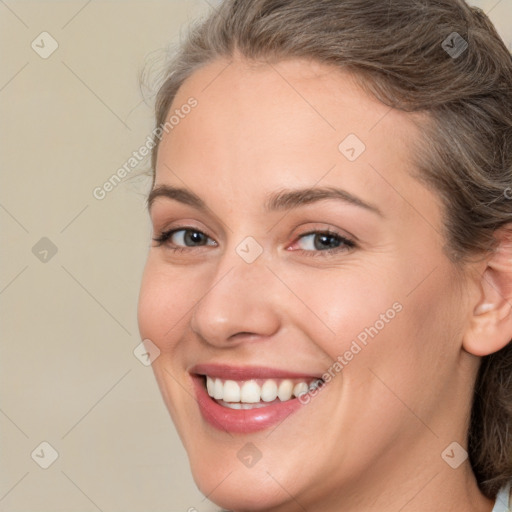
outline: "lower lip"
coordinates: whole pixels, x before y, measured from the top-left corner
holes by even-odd
[[[297,398],[282,402],[277,402],[267,406],[253,409],[232,409],[221,406],[213,399],[208,394],[205,388],[203,377],[194,375],[193,379],[200,411],[204,419],[216,429],[234,433],[250,433],[260,431],[269,428],[282,422],[287,417],[297,411],[302,405]]]

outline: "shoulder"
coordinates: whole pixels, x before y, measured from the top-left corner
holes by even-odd
[[[497,495],[494,507],[492,512],[508,512],[511,510],[512,500],[512,481],[510,481],[501,488]]]

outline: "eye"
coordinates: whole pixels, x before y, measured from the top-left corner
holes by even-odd
[[[330,230],[325,230],[323,231],[314,231],[301,235],[296,243],[298,245],[302,245],[302,248],[296,249],[302,252],[308,252],[310,256],[325,255],[325,253],[330,254],[349,250],[356,247],[355,242],[340,234]]]
[[[206,245],[216,245],[216,243],[205,234],[202,232],[194,228],[181,228],[177,229],[162,232],[158,237],[153,238],[157,245],[160,246],[166,244],[169,249],[178,251]]]
[[[299,245],[298,251],[305,253],[309,253],[308,256],[325,256],[330,254],[349,250],[356,247],[356,243],[348,238],[334,231],[328,230],[314,231],[302,234],[294,245]],[[204,246],[217,246],[216,242],[204,233],[192,227],[181,228],[165,231],[153,239],[158,246],[166,245],[166,248],[177,252]]]

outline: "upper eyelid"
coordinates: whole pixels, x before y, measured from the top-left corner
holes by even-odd
[[[158,228],[158,226],[165,226],[172,223],[170,222],[166,222],[167,212],[166,208],[159,209],[156,203],[149,212],[149,217],[154,231],[167,232],[174,229],[173,227],[168,228],[164,227]],[[202,216],[197,216],[192,212],[189,218],[188,214],[178,214],[173,222],[180,222],[181,224],[177,225],[176,229],[191,228],[199,230],[197,231],[205,232],[205,229],[191,225],[197,223],[205,225],[201,220]],[[228,231],[232,231],[229,226],[218,217],[214,215],[206,217],[206,222],[212,224],[213,228],[220,231],[222,234]],[[172,205],[174,201],[166,201]],[[185,207],[182,203],[178,203]]]

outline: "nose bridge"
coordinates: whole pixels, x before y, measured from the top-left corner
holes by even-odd
[[[240,333],[248,333],[265,337],[273,334],[279,327],[279,315],[277,306],[278,297],[271,291],[275,289],[275,278],[266,265],[268,260],[263,253],[260,245],[259,251],[254,240],[245,240],[237,246],[227,249],[212,272],[212,276],[207,289],[194,308],[191,321],[191,329],[210,344],[221,346],[232,343],[229,339]]]

